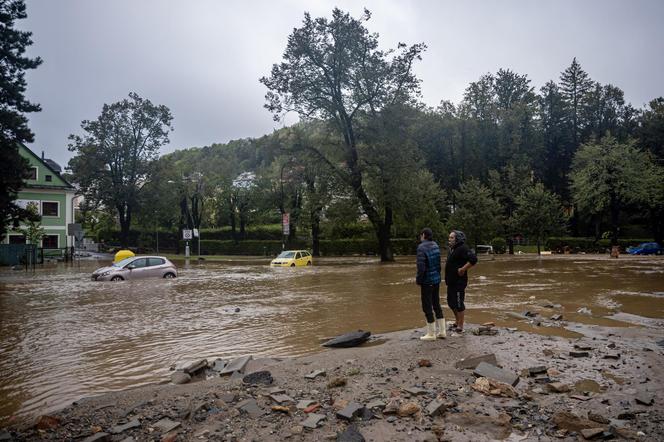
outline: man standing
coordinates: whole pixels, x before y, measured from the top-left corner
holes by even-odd
[[[445,268],[445,282],[447,286],[447,299],[448,305],[455,315],[456,322],[450,330],[463,334],[465,305],[465,291],[468,281],[467,271],[477,263],[477,257],[468,247],[465,243],[466,239],[465,234],[459,230],[455,230],[450,233],[448,238],[449,244],[449,251]]]
[[[420,243],[417,249],[417,270],[416,283],[421,287],[421,304],[427,320],[427,333],[419,338],[422,340],[436,340],[437,337],[446,338],[446,331],[445,322],[440,302],[439,290],[441,279],[440,249],[437,243],[433,241],[433,234],[431,228],[425,228],[421,231],[420,238]],[[436,334],[436,324],[438,329]]]

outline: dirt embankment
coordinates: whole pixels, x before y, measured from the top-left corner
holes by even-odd
[[[372,344],[349,349],[335,349],[296,359],[258,359],[248,362],[242,374],[221,377],[210,368],[207,372],[213,378],[181,385],[155,385],[85,399],[52,416],[42,417],[38,424],[20,429],[10,428],[0,431],[0,440],[152,441],[311,440],[379,441],[494,440],[577,440],[607,438],[661,441],[664,434],[664,348],[664,330],[657,328],[627,328],[585,327],[583,338],[574,340],[537,335],[497,328],[497,335],[466,335],[433,342],[419,341],[420,329],[379,335]],[[469,358],[484,355],[476,361]]]

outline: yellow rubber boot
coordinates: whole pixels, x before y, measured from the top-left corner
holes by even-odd
[[[430,341],[436,340],[435,331],[435,322],[431,322],[433,323],[427,323],[426,330],[427,328],[427,333],[419,338],[422,340]]]

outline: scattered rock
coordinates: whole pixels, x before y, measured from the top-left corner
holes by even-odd
[[[270,399],[279,404],[290,402],[294,402],[293,398],[287,395],[283,394],[272,394],[268,396],[270,397]]]
[[[383,410],[386,406],[385,402],[384,402],[380,400],[376,400],[369,402],[366,406],[367,409],[371,410],[375,409],[379,410]]]
[[[265,371],[259,371],[251,373],[243,377],[243,383],[248,384],[256,384],[269,385],[273,383],[273,377],[269,371],[263,370]]]
[[[589,410],[588,415],[588,419],[602,424],[609,424],[611,421],[607,418],[597,413],[595,413]]]
[[[111,440],[111,435],[107,433],[103,432],[99,432],[84,439],[83,440],[82,442],[106,442]]]
[[[385,420],[389,423],[393,423],[397,421],[397,417],[395,416],[390,416]]]
[[[431,367],[432,365],[431,361],[427,359],[422,359],[418,361],[418,366],[421,367]]]
[[[577,358],[584,357],[589,357],[589,353],[586,351],[570,351],[569,354],[569,356]]]
[[[133,419],[133,420],[123,425],[117,425],[113,427],[110,429],[110,433],[115,434],[119,434],[127,430],[140,427],[141,425],[139,420],[137,419]]]
[[[556,413],[552,417],[552,421],[558,428],[563,429],[570,431],[574,431],[578,432],[584,429],[598,428],[595,422],[577,416],[567,411],[561,411]]]
[[[232,374],[236,372],[243,374],[246,367],[249,361],[254,358],[251,356],[242,356],[244,357],[237,358],[231,361],[227,365],[224,369],[220,371],[220,375],[225,376],[223,375],[228,375]]]
[[[226,367],[227,363],[227,362],[219,358],[217,358],[213,363],[211,367],[212,370],[216,372],[220,372]]]
[[[253,417],[258,417],[264,414],[263,410],[259,407],[255,399],[251,398],[252,399],[247,399],[237,404],[236,408],[242,412],[246,413]]]
[[[472,331],[472,334],[478,336],[484,335],[493,336],[498,334],[498,330],[495,329],[491,327],[482,327],[482,326]]]
[[[519,376],[513,373],[506,370],[501,369],[495,366],[485,362],[481,362],[474,370],[474,374],[479,377],[486,377],[493,380],[513,386],[517,385],[519,381]]]
[[[619,360],[621,356],[620,355],[619,353],[608,353],[604,355],[603,354],[603,359],[606,359]]]
[[[485,362],[493,365],[497,365],[497,362],[495,354],[484,354],[486,355],[475,356],[469,357],[461,360],[456,363],[455,366],[458,369],[475,369],[481,362]]]
[[[363,405],[356,402],[351,402],[344,408],[336,413],[336,416],[341,419],[352,420],[352,418],[357,416],[361,414],[364,407]]]
[[[455,403],[447,402],[437,399],[428,404],[425,410],[426,410],[427,414],[433,417],[444,413],[448,409],[457,405]]]
[[[541,374],[547,372],[547,367],[545,366],[534,366],[536,367],[531,367],[527,369],[530,377],[534,377],[539,374]]]
[[[326,376],[326,371],[324,370],[316,370],[314,371],[309,373],[304,376],[305,378],[310,379],[314,379],[319,376]]]
[[[552,392],[557,393],[563,393],[570,392],[571,390],[570,386],[566,384],[559,382],[555,382],[547,384],[547,389]]]
[[[399,408],[398,402],[396,398],[390,400],[386,406],[384,407],[383,412],[385,414],[395,414],[398,412]]]
[[[185,384],[191,381],[191,376],[188,374],[182,371],[176,371],[171,374],[171,375],[170,379],[172,384]]]
[[[421,410],[421,408],[418,404],[413,402],[409,402],[399,407],[397,414],[402,417],[410,416],[417,413]]]
[[[317,403],[316,402],[315,400],[308,399],[304,399],[306,400],[301,400],[296,404],[296,408],[302,410],[303,410],[310,406]]]
[[[419,387],[413,386],[415,387],[408,387],[403,390],[414,396],[417,396],[426,394],[430,392],[429,390],[423,389]]]
[[[342,387],[346,385],[348,381],[344,378],[333,378],[327,385],[328,388],[333,388]]]
[[[325,415],[318,414],[312,413],[308,415],[308,417],[300,424],[304,427],[308,428],[313,429],[317,428],[321,421],[327,418],[326,417]]]
[[[589,309],[585,307],[584,307],[577,309],[577,313],[587,315],[592,315],[592,311]]]
[[[316,403],[307,407],[302,411],[307,414],[315,412],[321,408],[321,405],[317,403]]]
[[[207,360],[203,359],[204,360],[201,360],[190,363],[183,368],[183,371],[187,374],[191,375],[207,367]]]
[[[160,433],[165,434],[180,426],[182,424],[179,422],[173,421],[167,418],[164,418],[151,426],[157,429]]]
[[[235,402],[235,401],[237,397],[235,393],[228,392],[226,393],[222,393],[219,397],[221,400],[228,404]]]
[[[555,314],[550,317],[551,320],[556,321],[561,321],[563,319],[563,315],[561,314]]]
[[[36,428],[40,430],[45,430],[54,429],[59,427],[61,423],[61,419],[58,417],[46,415],[42,415],[36,425]]]
[[[597,428],[583,429],[581,431],[582,436],[586,439],[590,440],[598,437],[604,433],[605,429],[601,427]]]
[[[654,396],[650,395],[646,393],[642,393],[635,397],[635,399],[636,403],[644,405],[649,406],[653,405],[654,401]]]
[[[484,377],[479,377],[471,387],[473,389],[486,395],[498,396],[516,398],[518,394],[511,385],[495,381],[495,380]]]
[[[338,433],[336,438],[337,442],[365,442],[365,439],[355,426],[351,425],[345,431]]]
[[[358,346],[368,340],[371,335],[369,331],[358,330],[357,332],[352,332],[341,335],[329,340],[321,345],[326,347],[330,347],[345,348]]]

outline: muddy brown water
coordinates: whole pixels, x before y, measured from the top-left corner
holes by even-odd
[[[89,273],[106,262],[93,260],[74,267],[62,265],[39,269],[33,274],[5,269],[0,270],[0,427],[59,409],[82,397],[166,380],[171,366],[195,359],[252,355],[293,356],[319,351],[321,339],[359,328],[377,333],[422,327],[424,321],[414,280],[414,257],[401,257],[393,264],[381,264],[374,258],[320,259],[313,268],[270,268],[264,260],[179,264],[181,273],[178,279],[113,283],[90,282]],[[539,333],[571,337],[580,336],[570,327],[535,325],[511,317],[508,312],[536,311],[546,318],[560,312],[568,321],[611,326],[662,326],[664,315],[664,260],[660,257],[622,257],[617,260],[602,256],[519,256],[482,260],[470,273],[471,283],[467,291],[468,320],[474,323],[489,322]],[[545,301],[561,305],[554,308],[541,307]],[[589,308],[590,314],[576,313],[582,307]]]

